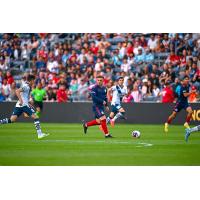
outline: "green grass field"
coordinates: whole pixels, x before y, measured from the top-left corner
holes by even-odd
[[[108,127],[115,138],[109,139],[105,139],[97,127],[91,127],[88,131],[87,135],[83,134],[82,125],[80,124],[60,124],[44,123],[42,124],[43,132],[51,133],[49,137],[39,140],[37,139],[34,126],[32,123],[15,123],[17,124],[12,124],[0,126],[0,165],[3,166],[75,166],[143,166],[193,166],[200,165],[200,158],[199,154],[200,150],[200,134],[196,133],[192,134],[187,144],[184,140],[184,130],[183,126],[171,126],[168,134],[166,135],[163,131],[163,126],[159,125],[122,125],[116,124],[115,128]],[[137,139],[131,137],[131,130],[137,130],[141,131],[141,138]]]

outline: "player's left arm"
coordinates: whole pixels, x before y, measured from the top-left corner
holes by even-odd
[[[195,92],[196,94],[196,88],[195,90],[187,91],[188,90],[183,90],[183,93],[184,97],[188,97],[189,96],[193,93]]]

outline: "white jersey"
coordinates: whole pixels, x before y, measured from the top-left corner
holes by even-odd
[[[110,89],[113,91],[111,106],[112,105],[114,105],[119,104],[119,106],[123,97],[124,96],[128,93],[127,88],[128,87],[124,86],[122,88],[118,85],[114,86]]]
[[[23,81],[21,87],[22,91],[23,90],[20,94],[22,98],[23,102],[23,105],[20,105],[19,99],[18,102],[17,100],[16,107],[21,107],[30,105],[28,104],[29,100],[30,94],[31,89],[28,83]]]

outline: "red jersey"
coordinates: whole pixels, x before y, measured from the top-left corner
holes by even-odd
[[[57,102],[66,102],[67,100],[67,94],[66,90],[60,89],[58,89],[57,92]]]
[[[7,81],[8,82],[6,83],[11,85],[14,81],[13,77],[12,76],[8,76],[6,77]]]
[[[167,87],[163,89],[162,93],[163,97],[162,98],[162,103],[172,103],[174,100],[174,93],[172,89],[170,88],[172,87]]]

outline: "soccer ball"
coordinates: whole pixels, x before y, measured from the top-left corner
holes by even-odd
[[[139,138],[141,134],[140,131],[136,130],[135,130],[133,131],[132,132],[132,137]]]

